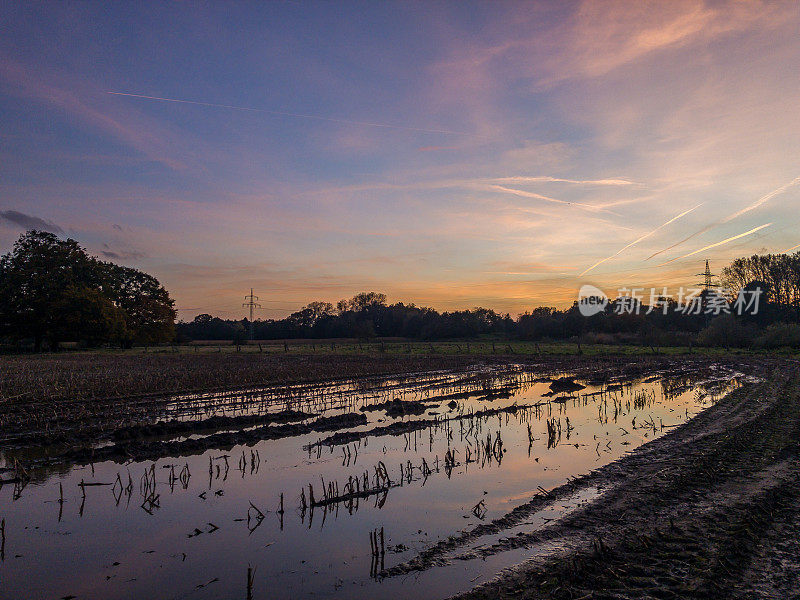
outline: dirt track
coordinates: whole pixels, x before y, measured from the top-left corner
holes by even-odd
[[[688,423],[626,457],[515,509],[503,518],[437,544],[409,562],[384,573],[389,576],[403,575],[452,560],[477,558],[514,548],[529,547],[532,559],[461,595],[461,599],[555,598],[800,598],[800,389],[800,374],[796,363],[786,361],[765,375],[765,383],[748,385],[736,391]],[[484,535],[502,533],[546,504],[593,485],[606,490],[596,501],[542,530],[520,533],[474,549],[474,543]]]

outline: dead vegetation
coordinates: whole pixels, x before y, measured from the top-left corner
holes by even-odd
[[[438,355],[432,356],[337,355],[334,359],[322,356],[219,353],[209,354],[83,353],[7,356],[0,361],[0,443],[59,443],[75,437],[87,439],[107,430],[149,422],[164,407],[165,395],[220,390],[238,390],[262,386],[279,386],[310,382],[353,380],[399,374],[461,368],[475,362],[475,357]]]

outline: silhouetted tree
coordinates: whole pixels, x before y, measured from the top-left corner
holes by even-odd
[[[51,309],[58,318],[54,320],[51,335],[51,343],[55,348],[61,340],[82,340],[89,346],[97,346],[105,342],[123,345],[131,336],[126,324],[125,312],[99,291],[85,286],[69,286],[60,298],[53,303]]]
[[[126,344],[133,342],[154,343],[173,339],[175,314],[172,299],[155,278],[138,270],[103,262],[87,254],[74,239],[62,240],[52,233],[33,230],[21,235],[11,251],[0,258],[0,332],[12,340],[33,339],[35,350],[40,350],[45,340],[55,350],[61,341],[75,340],[94,345],[106,342]]]
[[[121,266],[106,262],[102,263],[103,283],[103,292],[118,306],[124,311],[127,328],[130,334],[129,343],[150,344],[171,340],[174,336],[176,314],[173,301],[166,290],[155,277],[133,268]]]

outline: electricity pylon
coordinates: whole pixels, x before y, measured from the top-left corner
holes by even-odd
[[[708,259],[705,262],[705,269],[703,273],[698,274],[696,275],[704,277],[704,281],[697,285],[702,285],[705,291],[709,292],[713,286],[713,278],[717,276],[711,273]]]
[[[706,309],[708,305],[710,295],[714,286],[713,278],[717,276],[711,273],[709,264],[709,260],[705,260],[705,269],[703,273],[697,274],[697,276],[701,276],[704,278],[702,283],[697,284],[703,286],[704,290],[701,294],[701,307],[705,316],[705,322],[707,326],[710,320],[710,316]]]
[[[244,297],[246,301],[242,306],[249,309],[249,339],[252,341],[254,338],[254,309],[259,308],[261,310],[262,306],[256,302],[260,298],[254,295],[252,287],[250,293],[250,294]]]

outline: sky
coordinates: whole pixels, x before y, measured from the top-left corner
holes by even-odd
[[[92,254],[155,274],[175,298],[181,320],[204,312],[227,318],[244,317],[243,299],[252,286],[262,302],[259,318],[282,318],[312,300],[336,301],[366,290],[384,291],[389,299],[449,310],[484,306],[515,315],[539,305],[571,305],[581,284],[594,284],[613,296],[621,288],[676,288],[696,284],[708,258],[715,273],[737,256],[787,250],[800,244],[800,2],[671,0],[607,2],[209,2],[0,2],[0,251],[7,252],[26,228],[44,229],[79,240]]]

